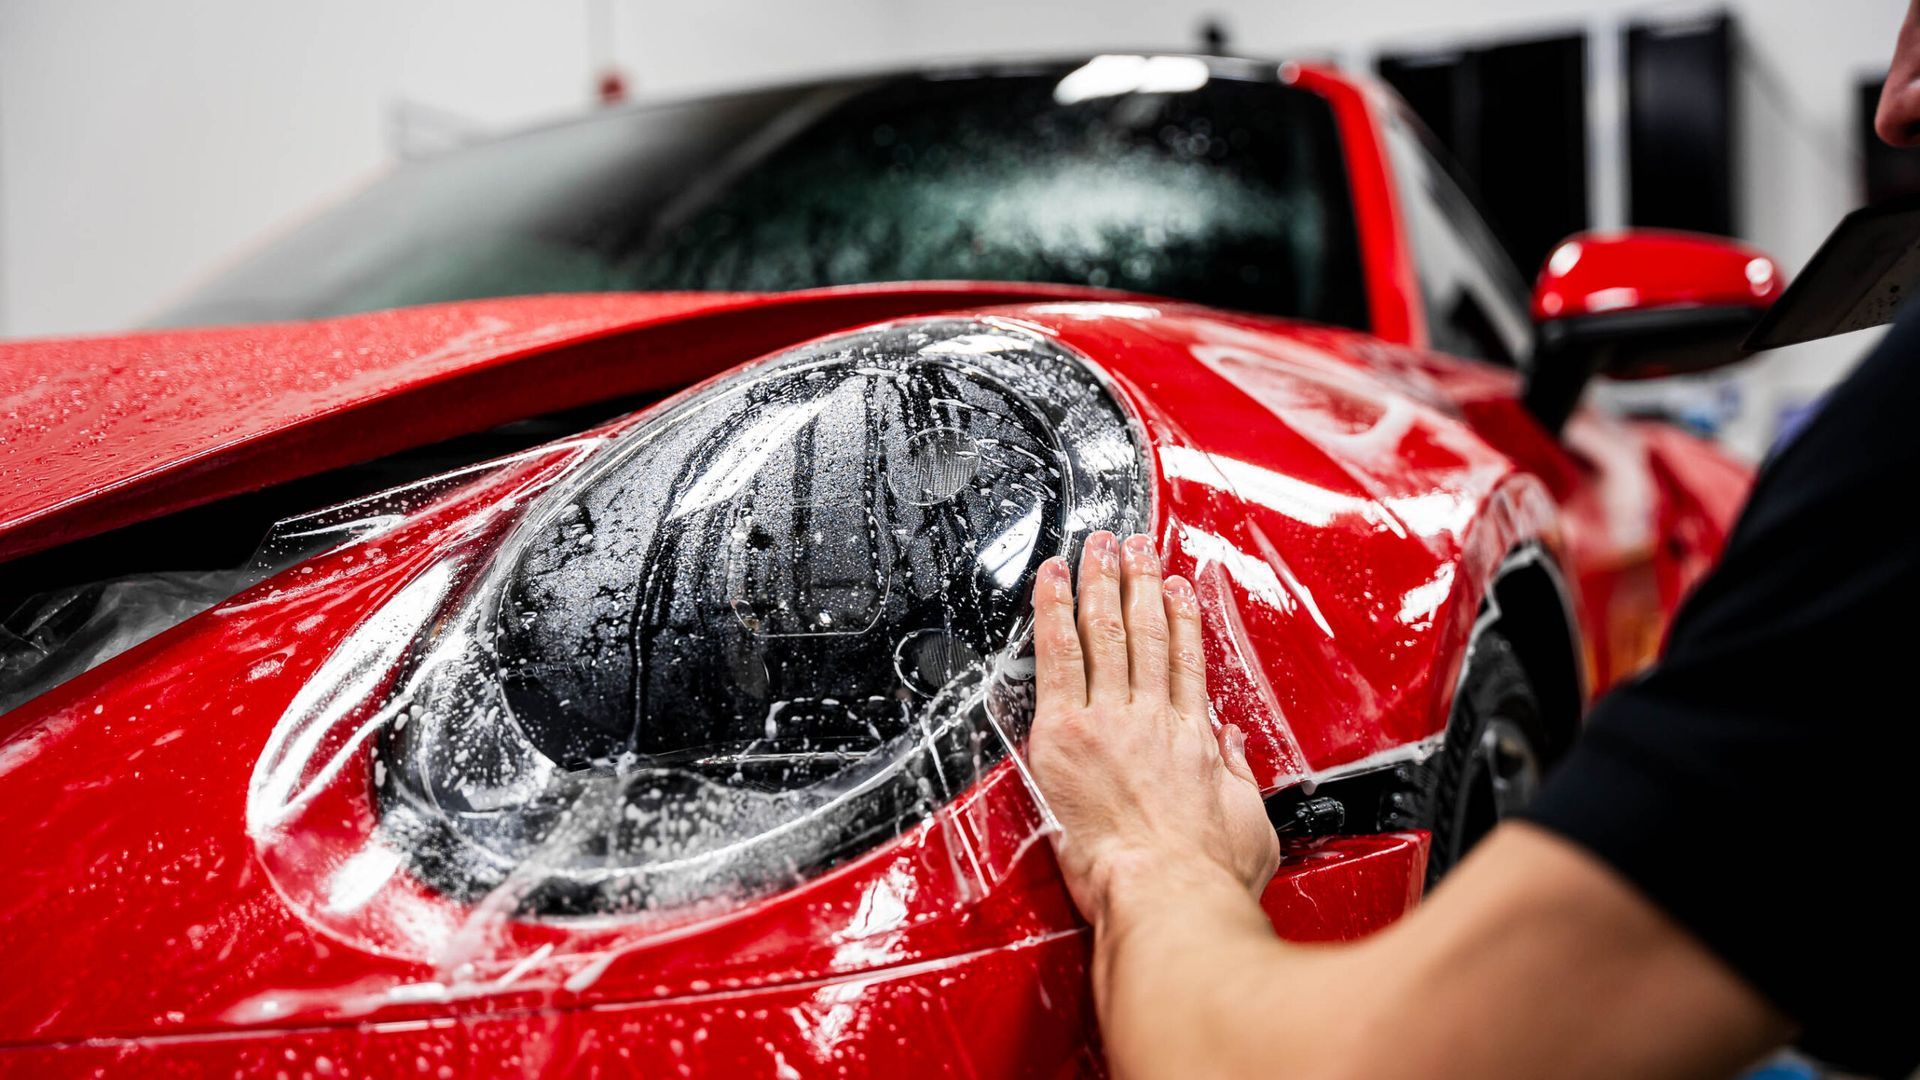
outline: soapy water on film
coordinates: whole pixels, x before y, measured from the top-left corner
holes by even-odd
[[[476,479],[533,459],[578,456],[602,440],[584,438],[563,440],[473,466],[464,467],[386,491],[276,522],[250,557],[236,567],[207,570],[149,572],[62,586],[30,597],[0,625],[0,716],[200,613],[229,602],[240,593],[320,553],[371,541],[438,497]],[[272,589],[267,598],[279,598],[283,590]]]
[[[482,498],[446,536],[462,536],[363,622],[312,675],[275,730],[249,793],[249,825],[280,890],[322,930],[359,945],[430,961],[448,983],[479,992],[529,959],[513,930],[521,923],[681,932],[805,881],[958,808],[1001,768],[1025,774],[1018,747],[1031,716],[1028,589],[1041,560],[1070,552],[1093,529],[1138,530],[1149,519],[1143,459],[1134,425],[1089,366],[1043,337],[1009,324],[945,320],[899,324],[795,350],[668,404],[603,440],[587,439],[557,466],[531,458],[496,498]],[[1052,824],[1043,802],[1030,789],[1025,809],[984,829],[947,821],[956,904],[977,901]],[[309,825],[338,805],[342,793],[372,802],[377,825],[359,838],[318,839]],[[588,932],[575,953],[597,957],[610,938]]]

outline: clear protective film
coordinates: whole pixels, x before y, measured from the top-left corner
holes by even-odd
[[[407,520],[408,514],[426,506],[449,491],[524,461],[529,455],[519,454],[416,481],[391,490],[276,521],[255,551],[240,565],[215,569],[137,573],[104,580],[61,585],[33,595],[0,620],[0,715],[156,636],[317,555],[356,542],[369,540]],[[536,458],[577,454],[591,440],[550,443],[531,454]]]
[[[1048,824],[1013,751],[1031,718],[1030,587],[1038,566],[1098,530],[1141,531],[1150,523],[1150,484],[1138,426],[1095,369],[1064,347],[1010,322],[923,319],[826,339],[738,370],[600,433],[523,455],[438,496],[379,541],[408,551],[405,570],[307,678],[269,739],[248,791],[248,829],[277,890],[311,925],[366,952],[432,964],[444,981],[483,987],[550,958],[572,957],[571,981],[601,969],[610,954],[780,901],[890,844],[905,850],[923,904],[947,913],[986,897]]]

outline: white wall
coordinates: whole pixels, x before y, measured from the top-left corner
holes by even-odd
[[[586,1],[540,3],[529,0],[172,0],[0,0],[0,335],[23,336],[110,330],[135,322],[200,281],[243,249],[366,181],[394,160],[396,116],[443,115],[480,130],[506,128],[589,107],[598,66]],[[612,28],[601,47],[632,75],[638,93],[680,93],[884,61],[902,33],[889,0],[817,0],[781,5],[725,0],[680,4],[605,0]]]
[[[375,174],[395,158],[401,114],[416,142],[443,117],[454,130],[503,128],[588,107],[596,70],[609,58],[628,73],[640,98],[941,56],[1191,47],[1202,17],[1222,19],[1238,52],[1331,57],[1364,68],[1379,51],[1584,29],[1602,42],[1632,17],[1680,17],[1704,5],[1586,0],[814,0],[799,2],[611,0],[334,0],[324,5],[285,0],[0,0],[0,336],[104,331],[137,322],[245,248]],[[1741,223],[1747,237],[1797,268],[1857,197],[1851,90],[1857,77],[1884,66],[1906,0],[1726,0],[1743,37]],[[1851,342],[1769,359],[1747,381],[1761,393],[1795,400],[1825,384],[1854,350]],[[1617,56],[1597,50],[1600,121],[1617,90]],[[1619,221],[1618,187],[1599,184],[1594,198],[1597,223]],[[1596,152],[1618,152],[1617,127],[1595,125]]]

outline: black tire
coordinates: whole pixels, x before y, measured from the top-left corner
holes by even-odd
[[[1547,765],[1548,734],[1537,695],[1510,642],[1495,629],[1481,632],[1467,659],[1467,669],[1452,709],[1442,747],[1425,761],[1395,768],[1380,800],[1379,825],[1383,831],[1426,829],[1432,834],[1426,881],[1430,887],[1455,866],[1499,821],[1513,814],[1532,796]]]

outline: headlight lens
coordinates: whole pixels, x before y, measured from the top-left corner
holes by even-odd
[[[1028,587],[1041,560],[1070,552],[1092,530],[1139,531],[1149,519],[1143,447],[1133,422],[1090,364],[1049,339],[1011,323],[930,319],[827,339],[738,371],[648,415],[529,502],[479,566],[459,572],[401,658],[373,725],[375,786],[384,840],[440,891],[468,899],[507,888],[518,911],[555,913],[641,911],[761,893],[790,884],[907,829],[980,777],[1030,710],[1030,684],[1016,655],[1026,639]],[[339,742],[289,732],[276,732],[278,755]],[[316,775],[311,763],[263,760],[262,769]]]

